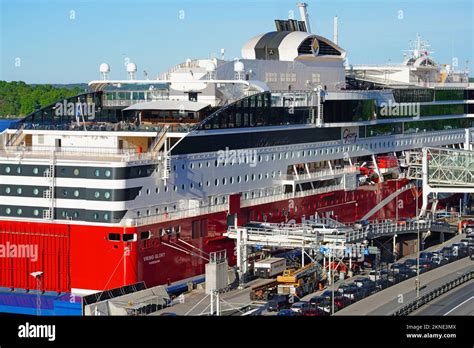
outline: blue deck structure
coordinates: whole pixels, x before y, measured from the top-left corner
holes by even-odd
[[[40,316],[82,316],[82,297],[68,293],[59,294],[55,293],[45,293],[40,295]],[[0,291],[0,312],[7,313],[30,315],[38,315],[37,302],[37,293],[33,291],[28,293],[8,291]]]

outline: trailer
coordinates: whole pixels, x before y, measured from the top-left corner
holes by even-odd
[[[270,299],[271,295],[276,293],[277,291],[278,282],[276,280],[272,279],[263,283],[252,287],[250,293],[249,292],[250,300],[253,301],[266,301]]]
[[[283,273],[287,267],[285,258],[280,258],[273,257],[257,261],[254,264],[254,275],[258,277],[268,279]]]

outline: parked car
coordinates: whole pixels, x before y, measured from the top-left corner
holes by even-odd
[[[316,308],[330,314],[332,311],[332,303],[331,299],[326,298],[324,301],[319,302],[319,303],[314,305]],[[336,301],[335,300],[334,307],[334,313],[338,311],[339,309],[340,308],[336,305]]]
[[[368,278],[361,278],[354,280],[354,284],[358,286],[358,287],[362,287],[363,285],[367,283],[372,283],[373,285],[373,281]]]
[[[283,309],[288,309],[290,306],[290,304],[287,296],[279,295],[275,295],[268,303],[268,305],[267,310],[271,312],[275,312],[279,311]]]
[[[431,260],[432,264],[433,262],[434,267],[437,267],[442,266],[448,263],[446,259],[441,256],[433,256]]]
[[[416,266],[416,260],[414,259],[407,259],[406,261],[405,259],[405,262],[402,263],[409,268]]]
[[[426,260],[430,261],[433,256],[433,253],[431,252],[421,252],[419,257],[421,261],[422,260]],[[416,260],[412,260],[415,261],[415,265],[416,264]]]
[[[375,281],[376,279],[387,278],[387,275],[386,270],[380,271],[373,270],[369,272],[369,276],[368,276],[370,280]]]
[[[376,289],[375,282],[370,281],[365,283],[360,287],[358,288],[361,289],[363,292],[363,297],[366,297],[374,293]]]
[[[376,289],[378,290],[382,290],[387,288],[391,286],[393,284],[387,279],[378,279],[376,283]]]
[[[283,309],[279,311],[278,312],[277,316],[301,316],[301,313],[296,312],[290,309]]]
[[[461,239],[460,242],[460,244],[462,244],[466,246],[467,248],[469,244],[469,242],[470,240],[466,238],[465,239]]]
[[[300,302],[295,303],[289,308],[293,311],[296,312],[303,313],[303,311],[311,307],[311,304],[308,302],[304,301],[300,301]]]
[[[427,269],[427,271],[431,270],[433,267],[433,263],[429,261],[421,261],[420,259],[420,267],[423,267]]]
[[[314,305],[318,305],[320,303],[328,300],[328,297],[319,295],[320,296],[315,296],[310,299],[309,302],[310,304]]]
[[[319,307],[310,306],[312,307],[306,308],[302,311],[303,316],[325,316],[330,314],[330,313],[318,308]]]

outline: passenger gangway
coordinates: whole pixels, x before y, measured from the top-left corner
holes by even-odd
[[[392,220],[379,222],[375,221],[369,225],[362,229],[355,229],[346,233],[346,242],[349,243],[362,242],[360,241],[375,239],[381,237],[391,237],[402,234],[435,232],[446,233],[457,233],[457,227],[444,223],[440,223],[430,219],[419,220],[418,218],[410,221],[394,221]]]
[[[438,193],[474,193],[474,151],[469,150],[442,148],[427,147],[422,149],[422,167],[423,195],[423,202],[421,210],[421,215],[425,215],[429,197],[432,193],[436,202]]]

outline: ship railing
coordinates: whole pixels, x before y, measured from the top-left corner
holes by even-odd
[[[315,189],[295,192],[274,194],[261,197],[256,197],[252,198],[242,199],[241,203],[241,207],[245,207],[274,202],[276,201],[292,199],[302,197],[318,194],[326,193],[338,190],[344,189],[343,183],[335,185],[327,186]],[[263,190],[262,192],[264,195],[265,193]],[[247,192],[251,193],[252,191]]]
[[[54,152],[57,158],[68,158],[79,159],[84,158],[89,159],[94,158],[98,160],[112,159],[124,161],[151,160],[153,155],[149,153],[138,153],[136,149],[124,149],[100,147],[68,147],[46,146],[35,146],[31,147],[23,146],[10,146],[0,150],[0,156],[8,158],[11,157],[17,157],[19,156],[33,158],[49,158],[51,152]]]
[[[192,208],[184,210],[173,211],[147,216],[138,217],[132,218],[123,218],[120,225],[129,226],[138,226],[155,224],[192,217],[215,213],[228,211],[229,207],[228,203],[222,203],[224,204],[219,204],[201,207]]]
[[[331,170],[329,169],[310,173],[296,174],[291,174],[279,176],[281,180],[296,181],[300,180],[315,179],[330,176],[337,176],[347,174],[355,174],[359,172],[355,166],[350,166]]]

